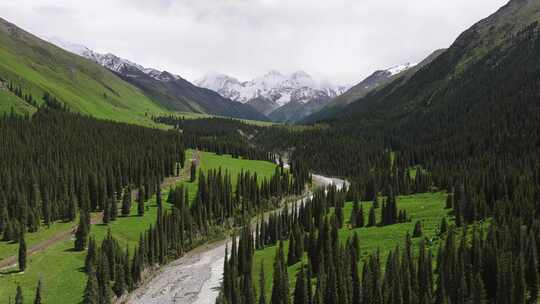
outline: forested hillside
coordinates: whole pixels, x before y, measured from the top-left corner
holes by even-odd
[[[370,259],[348,272],[352,261],[359,252],[344,245],[351,243],[333,236],[329,240],[332,256],[342,256],[341,261],[324,261],[325,272],[314,274],[313,266],[314,253],[323,251],[328,257],[328,247],[306,248],[295,253],[307,252],[307,263],[303,266],[295,264],[296,269],[304,269],[304,276],[311,278],[312,288],[289,286],[284,263],[290,249],[280,245],[275,257],[271,297],[271,303],[286,303],[287,293],[297,303],[308,303],[310,298],[317,303],[452,303],[467,299],[473,303],[536,303],[538,296],[538,206],[540,178],[539,155],[540,110],[538,100],[540,38],[538,22],[538,4],[534,1],[511,1],[506,7],[461,35],[454,45],[405,83],[392,83],[380,91],[349,106],[339,118],[327,122],[326,127],[316,127],[295,131],[282,127],[271,128],[257,134],[254,140],[260,145],[279,150],[290,149],[293,160],[300,160],[314,171],[349,178],[352,182],[345,200],[369,201],[380,195],[386,203],[394,195],[408,195],[412,193],[445,190],[451,194],[446,206],[451,209],[443,243],[432,249],[437,267],[427,266],[425,249],[419,254],[408,245],[392,251],[387,258],[374,253]],[[285,231],[277,240],[292,240],[294,223],[298,221],[304,238],[313,239],[316,235],[342,233],[342,219],[331,214],[327,216],[329,228],[311,227],[305,217],[316,219],[315,214],[309,214],[285,221]],[[242,265],[233,257],[229,267],[239,267],[232,279],[255,284],[257,277],[247,279],[246,267],[254,269],[260,265]],[[244,246],[254,241],[245,233],[239,249],[250,258],[254,253]],[[234,282],[224,286],[224,303],[234,297]],[[242,299],[250,296],[243,285],[238,285]],[[340,209],[339,199],[330,205]],[[358,287],[358,276],[364,281]]]
[[[24,95],[31,97],[31,101],[23,100],[12,102],[14,110],[21,112],[32,112],[24,109],[28,107],[34,107],[43,103],[42,97],[46,92],[55,97],[74,111],[91,115],[98,118],[148,125],[152,122],[145,115],[149,113],[163,113],[167,111],[155,103],[138,89],[123,81],[107,69],[52,45],[20,29],[4,20],[0,20],[0,91],[7,90],[8,86],[20,88]],[[3,105],[2,108],[9,112],[11,108]]]

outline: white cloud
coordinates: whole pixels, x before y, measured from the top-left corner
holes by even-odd
[[[227,73],[243,79],[250,78],[271,69],[289,72],[301,69],[319,77],[342,83],[356,83],[376,69],[403,63],[419,61],[435,49],[449,46],[459,33],[505,4],[507,0],[330,0],[98,0],[88,1],[66,0],[19,0],[0,4],[1,16],[31,32],[46,36],[57,36],[69,41],[80,43],[101,52],[111,52],[146,66],[169,70],[192,80],[211,70]]]

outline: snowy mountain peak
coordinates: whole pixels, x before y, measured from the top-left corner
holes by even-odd
[[[94,51],[83,45],[67,42],[57,37],[44,37],[45,40],[65,50],[90,60],[101,65],[106,68],[129,77],[135,77],[133,73],[129,73],[135,70],[140,71],[157,80],[167,82],[175,79],[179,79],[179,76],[171,74],[165,71],[161,71],[151,68],[147,68],[117,56],[111,53],[101,54]]]
[[[256,100],[266,100],[273,110],[291,102],[306,103],[315,99],[331,99],[343,93],[346,88],[314,80],[307,72],[299,71],[286,75],[274,70],[270,70],[262,76],[243,82],[233,77],[214,72],[209,73],[199,80],[195,82],[198,86],[204,87],[215,91],[227,98],[244,103],[251,103]]]

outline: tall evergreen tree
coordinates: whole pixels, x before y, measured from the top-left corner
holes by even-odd
[[[40,279],[38,280],[38,284],[37,286],[35,295],[34,304],[42,304],[42,285],[42,280]]]
[[[138,203],[137,206],[138,216],[144,216],[145,208],[145,187],[143,186],[142,185],[139,189],[137,203]]]
[[[367,227],[372,227],[376,225],[376,221],[375,208],[373,207],[371,207],[369,212],[368,221]]]
[[[304,266],[303,264],[298,273],[297,272],[296,285],[294,291],[294,299],[293,303],[296,304],[309,304],[308,298],[308,294],[307,290],[308,286],[305,275],[304,270]]]
[[[93,264],[89,269],[88,273],[88,277],[87,282],[84,293],[83,300],[83,304],[100,304],[99,299],[99,286],[98,281],[95,270]]]
[[[131,209],[132,200],[131,195],[131,191],[130,187],[127,187],[124,191],[122,201],[122,208],[121,213],[123,217],[129,216]]]
[[[87,239],[89,231],[89,228],[87,224],[86,214],[87,213],[82,210],[81,209],[79,220],[79,224],[75,234],[74,249],[77,251],[83,251],[85,248],[87,243]]]
[[[19,242],[18,259],[18,263],[20,272],[24,272],[27,266],[27,250],[24,233],[20,235]]]
[[[24,302],[23,294],[20,285],[18,285],[16,291],[15,304],[23,304]]]

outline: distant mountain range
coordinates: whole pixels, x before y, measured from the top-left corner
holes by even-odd
[[[332,84],[328,82],[318,81],[304,71],[300,71],[287,75],[274,71],[270,71],[264,75],[249,81],[241,81],[236,78],[221,73],[209,73],[201,79],[194,81],[197,85],[217,92],[224,97],[246,104],[250,105],[276,122],[286,122],[293,123],[298,122],[329,107],[346,105],[363,96],[372,90],[389,82],[397,76],[415,67],[417,65],[408,63],[383,70],[377,71],[357,85],[352,87]]]
[[[249,81],[241,81],[233,77],[224,74],[216,73],[209,73],[195,82],[199,86],[214,90],[224,97],[246,104],[250,105],[262,113],[267,115],[275,121],[294,121],[304,116],[304,112],[316,105],[324,105],[334,98],[346,91],[347,87],[334,85],[330,83],[316,80],[304,71],[299,71],[289,75],[285,75],[277,71],[270,71],[264,75],[253,79]],[[275,113],[288,113],[284,116],[274,114]],[[291,102],[295,106],[290,106]]]
[[[55,37],[51,38],[45,38],[50,42],[68,51],[92,61],[114,72],[124,80],[139,88],[155,101],[167,109],[173,111],[181,111],[210,114],[248,119],[261,120],[267,120],[266,116],[261,114],[252,107],[223,97],[213,91],[195,86],[188,81],[177,75],[165,71],[161,71],[151,68],[146,68],[138,64],[122,58],[111,53],[103,54],[98,53],[82,45],[67,42]]]

